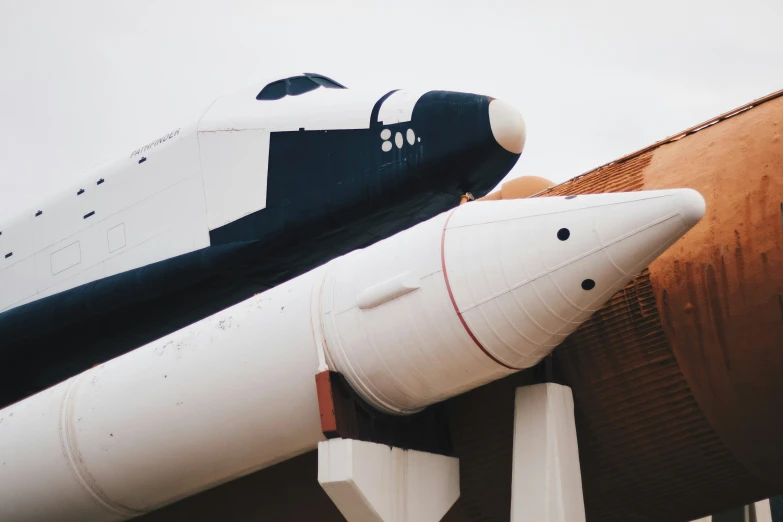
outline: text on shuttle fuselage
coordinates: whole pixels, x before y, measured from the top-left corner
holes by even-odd
[[[181,129],[181,127],[162,137],[157,139],[150,143],[134,151],[130,156],[131,158],[152,148],[178,135]]]

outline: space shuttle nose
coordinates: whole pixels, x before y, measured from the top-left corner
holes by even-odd
[[[491,130],[496,141],[507,151],[516,154],[520,154],[523,150],[526,137],[526,130],[524,121],[521,115],[517,109],[511,105],[500,100],[495,99],[490,102],[488,110]]]

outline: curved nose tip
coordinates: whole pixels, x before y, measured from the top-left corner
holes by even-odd
[[[511,105],[505,102],[495,99],[490,102],[489,107],[489,117],[491,130],[496,141],[506,150],[515,154],[520,154],[524,147],[526,135],[526,131],[524,121],[520,113]]]
[[[698,223],[705,214],[706,210],[706,203],[703,197],[698,191],[691,189],[680,189],[676,191],[677,205],[682,218],[688,227],[691,227]]]

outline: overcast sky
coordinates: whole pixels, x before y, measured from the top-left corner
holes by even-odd
[[[77,181],[81,172],[98,161],[122,155],[186,122],[217,97],[277,72],[306,71],[323,73],[350,87],[395,87],[418,86],[483,93],[504,99],[518,106],[527,121],[527,147],[511,176],[538,175],[561,181],[783,87],[783,1],[664,0],[654,2],[565,0],[497,2],[482,0],[354,2],[139,0],[120,2],[104,0],[0,0],[0,222]]]

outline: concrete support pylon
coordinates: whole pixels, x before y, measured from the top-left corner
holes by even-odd
[[[405,450],[384,445],[354,440],[338,438],[320,442],[318,448],[318,481],[348,522],[439,522],[459,496],[459,463],[457,458],[410,450]]]
[[[570,388],[553,382],[522,387],[516,389],[513,450],[511,522],[585,522],[585,513],[574,416],[573,396]]]

